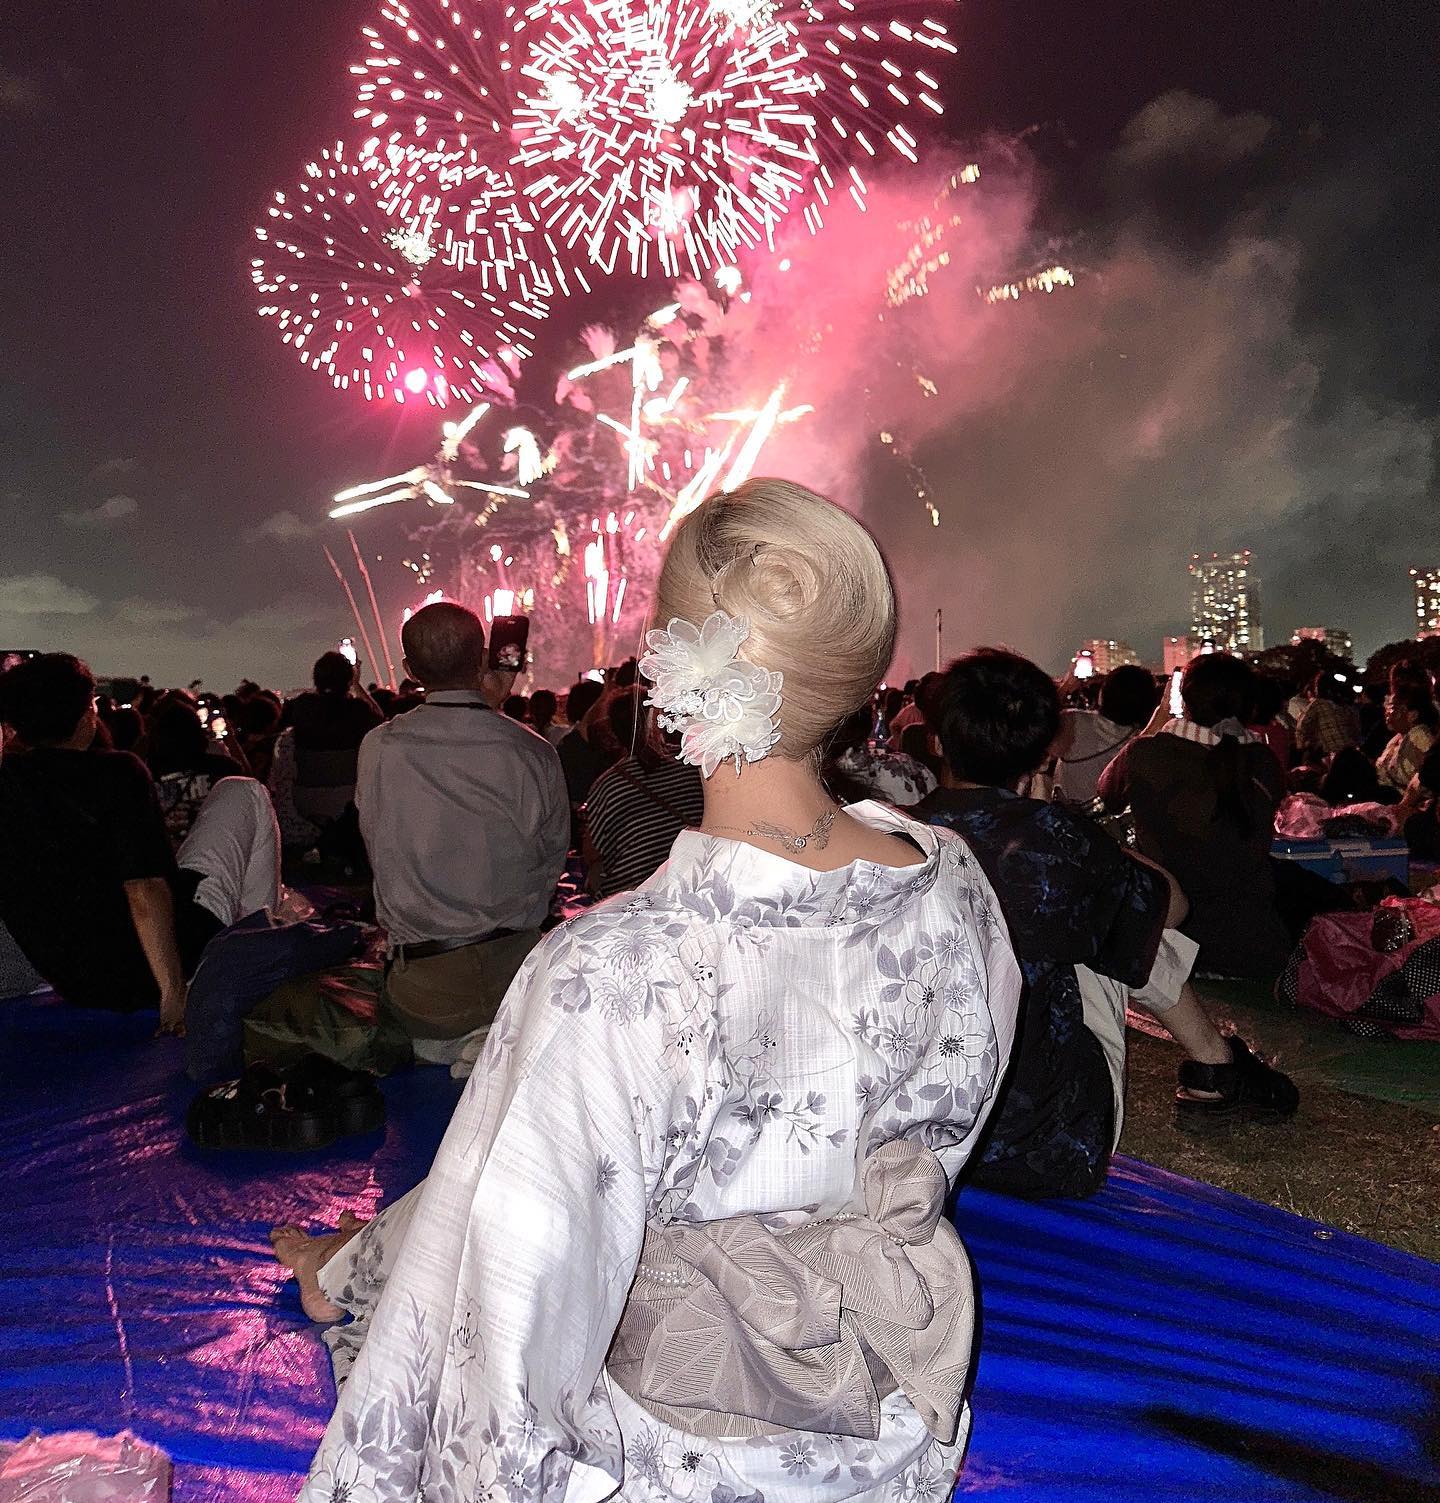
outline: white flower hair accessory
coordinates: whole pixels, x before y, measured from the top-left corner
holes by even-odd
[[[673,618],[666,629],[648,631],[638,670],[654,684],[645,703],[659,710],[658,721],[665,730],[681,734],[680,760],[699,767],[707,780],[722,762],[734,759],[738,774],[743,763],[764,759],[781,738],[776,722],[780,710],[783,676],[739,658],[739,649],[750,635],[750,620],[716,610],[698,627],[682,618]]]

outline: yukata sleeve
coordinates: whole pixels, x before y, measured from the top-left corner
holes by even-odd
[[[616,1492],[622,1475],[621,1442],[602,1369],[637,1267],[649,1205],[659,1179],[659,1152],[643,1106],[654,1103],[659,1121],[670,1104],[671,1079],[645,976],[609,962],[603,949],[567,931],[604,934],[603,910],[555,932],[517,975],[438,1155],[302,1494],[307,1503],[468,1503],[487,1497],[514,1503],[594,1503]]]
[[[1093,823],[1050,805],[1039,816],[1048,827],[1057,901],[1030,917],[1039,951],[1054,959],[1086,965],[1128,986],[1142,986],[1153,968],[1168,912],[1169,888],[1156,870],[1134,859]]]

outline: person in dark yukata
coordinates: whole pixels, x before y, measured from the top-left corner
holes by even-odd
[[[913,809],[914,815],[963,835],[996,891],[1027,984],[1020,1033],[989,1138],[969,1177],[977,1185],[1027,1197],[1088,1196],[1102,1186],[1123,1125],[1126,1000],[1151,1011],[1188,1053],[1178,1072],[1177,1114],[1192,1123],[1290,1117],[1299,1103],[1293,1082],[1257,1058],[1239,1038],[1220,1034],[1188,982],[1198,946],[1181,931],[1187,900],[1170,874],[1122,845],[1093,821],[1064,807],[1018,796],[1013,788],[1043,764],[1060,725],[1060,702],[1055,684],[1038,666],[1009,651],[983,648],[955,661],[946,674],[934,717],[946,758],[941,787]]]

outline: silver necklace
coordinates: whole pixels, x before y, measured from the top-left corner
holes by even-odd
[[[797,835],[787,829],[767,823],[758,823],[749,827],[722,825],[711,825],[710,830],[730,831],[751,837],[776,841],[788,854],[798,855],[813,843],[817,849],[824,849],[830,837],[831,828],[839,813],[839,808],[831,808],[819,817],[807,833]]]

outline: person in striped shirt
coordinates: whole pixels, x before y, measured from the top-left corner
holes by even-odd
[[[638,689],[614,696],[609,707],[609,723],[620,746],[630,749],[627,755],[595,781],[583,814],[583,847],[592,891],[601,898],[633,889],[655,872],[668,857],[674,841],[683,829],[698,826],[703,812],[703,783],[698,768],[678,761],[649,711],[640,704]]]

